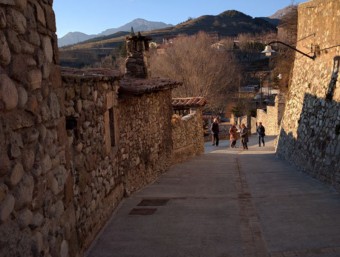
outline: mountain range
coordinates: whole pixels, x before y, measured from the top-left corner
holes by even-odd
[[[117,37],[119,33],[129,32],[132,26],[136,32],[139,31],[144,32],[156,30],[165,29],[176,34],[179,30],[189,34],[188,31],[192,30],[196,31],[197,28],[204,30],[211,30],[219,33],[222,35],[226,33],[230,36],[230,31],[233,30],[232,25],[233,24],[238,21],[240,22],[253,23],[252,28],[255,29],[254,33],[256,33],[261,27],[268,31],[268,26],[264,21],[276,27],[282,17],[291,10],[292,6],[287,7],[279,10],[269,17],[264,17],[254,18],[237,11],[227,11],[215,16],[213,15],[205,15],[194,19],[190,19],[187,21],[179,24],[175,26],[171,24],[167,24],[163,22],[148,21],[144,19],[138,18],[124,25],[117,28],[106,29],[106,30],[98,34],[89,35],[81,32],[71,32],[60,38],[58,38],[58,43],[59,47],[76,44],[96,38],[100,39],[104,39],[112,37]],[[243,33],[250,33],[253,31],[249,31],[249,25],[247,29],[245,25],[241,26],[238,24],[235,26],[236,30],[236,34]],[[243,29],[245,31],[239,31]]]
[[[173,38],[179,35],[194,35],[201,31],[209,34],[217,40],[224,38],[235,38],[239,35],[243,34],[256,35],[271,33],[277,33],[277,27],[282,15],[286,11],[281,11],[270,17],[266,17],[254,18],[241,12],[234,10],[229,10],[217,15],[205,15],[194,19],[190,19],[175,26],[163,23],[164,28],[154,29],[147,31],[145,26],[141,29],[132,22],[116,29],[112,29],[101,33],[105,33],[109,35],[103,34],[79,43],[59,48],[60,65],[62,66],[78,68],[89,67],[95,63],[101,63],[104,57],[111,56],[116,56],[124,52],[124,44],[126,37],[130,32],[132,26],[135,32],[141,31],[143,36],[151,37],[153,42],[160,43],[164,42],[164,40]],[[147,25],[148,21],[137,19],[134,21],[144,21]],[[117,33],[109,34],[117,30]]]
[[[67,33],[64,37],[58,38],[58,46],[61,47],[68,45],[75,44],[94,38],[99,37],[101,37],[114,34],[121,31],[130,31],[132,26],[133,27],[135,31],[149,31],[173,26],[172,24],[168,24],[161,22],[148,21],[140,18],[138,18],[120,27],[107,29],[104,31],[98,34],[89,35],[81,32],[71,32]]]

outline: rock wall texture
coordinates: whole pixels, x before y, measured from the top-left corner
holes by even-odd
[[[55,21],[51,0],[38,0],[34,1],[20,0],[0,0],[0,247],[0,256],[57,256],[66,257],[69,253],[69,243],[74,235],[70,232],[75,225],[73,203],[67,199],[67,191],[72,188],[72,177],[66,155],[67,136],[65,128],[64,109],[64,91],[62,87],[60,71],[56,64],[58,60],[56,30]]]
[[[294,65],[292,83],[289,93],[277,147],[277,152],[279,156],[292,162],[313,176],[334,186],[339,190],[340,185],[340,85],[338,77],[340,49],[340,2],[336,0],[315,0],[300,5],[298,9],[298,40],[297,48],[305,52],[315,49],[318,57],[314,60],[310,59],[297,53]]]
[[[119,143],[121,146],[118,151],[119,161],[119,173],[124,175],[122,177],[126,194],[129,194],[154,180],[170,166],[172,153],[171,122],[172,109],[171,100],[171,91],[167,90],[143,95],[138,97],[132,96],[120,98],[119,103]]]
[[[63,77],[58,64],[58,52],[55,21],[51,0],[0,0],[0,257],[20,256],[31,257],[75,257],[80,256],[107,220],[112,211],[123,197],[149,183],[168,168],[172,159],[171,117],[172,113],[171,96],[171,89],[179,83],[166,80],[144,80],[133,85],[131,80],[125,83],[125,92],[118,92],[118,88],[122,89],[120,76],[107,71],[93,71],[86,73],[63,71]]]
[[[257,109],[257,115],[256,120],[257,123],[262,122],[263,126],[264,126],[266,131],[266,135],[278,135],[279,133],[279,129],[284,110],[285,103],[283,95],[279,95],[275,97],[275,105],[273,106],[267,106],[267,110],[265,111],[261,109]],[[256,125],[255,127],[255,133],[256,131]]]
[[[66,158],[69,159],[73,182],[73,189],[69,193],[69,198],[73,200],[75,212],[75,230],[77,237],[74,245],[78,245],[78,252],[87,248],[124,196],[139,189],[154,180],[169,167],[172,153],[171,126],[171,117],[172,111],[170,90],[150,92],[146,94],[119,94],[120,77],[103,70],[73,71],[63,70],[63,83],[65,87],[65,106],[66,126],[70,151]],[[99,73],[109,73],[104,75]]]
[[[181,162],[191,157],[204,153],[204,135],[202,113],[202,109],[197,109],[197,110],[183,117],[177,115],[173,115],[172,120],[172,131],[173,151],[172,162],[175,163]]]
[[[75,211],[73,217],[75,221],[73,230],[76,236],[72,242],[72,247],[77,246],[76,251],[80,251],[87,247],[107,220],[114,209],[123,198],[124,192],[122,177],[118,169],[118,156],[114,151],[118,144],[112,145],[111,137],[115,138],[114,126],[118,124],[113,124],[113,130],[110,126],[111,119],[116,115],[116,110],[118,105],[117,98],[117,93],[119,82],[118,78],[111,76],[93,75],[89,72],[79,76],[63,71],[63,84],[65,88],[65,110],[67,134],[69,150],[66,158],[69,160],[72,177],[73,187],[68,190],[67,199],[73,202]],[[110,111],[112,111],[112,117],[110,117]]]

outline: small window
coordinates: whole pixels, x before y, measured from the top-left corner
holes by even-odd
[[[73,130],[77,128],[77,119],[74,117],[66,117],[66,130]]]

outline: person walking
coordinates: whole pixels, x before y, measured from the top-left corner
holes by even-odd
[[[241,126],[240,137],[241,135],[241,140],[243,147],[243,149],[248,150],[248,145],[247,147],[248,139],[248,128],[244,125],[246,124],[242,124]]]
[[[230,139],[230,146],[231,148],[235,148],[236,147],[237,137],[237,128],[235,124],[234,124],[230,127],[229,131]]]
[[[219,144],[219,128],[218,119],[216,118],[215,117],[212,124],[212,128],[211,129],[213,133],[214,140],[213,145],[214,145],[218,146]]]
[[[265,132],[265,128],[262,124],[262,122],[259,122],[259,125],[258,125],[256,130],[259,138],[259,147],[261,147],[261,141],[264,147],[265,145],[265,140],[264,142]]]
[[[210,130],[211,140],[213,147],[215,145],[214,134],[212,130],[212,127],[214,118],[212,116],[210,120],[209,118],[209,126]]]

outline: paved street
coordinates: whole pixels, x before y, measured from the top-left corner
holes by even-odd
[[[218,148],[206,142],[206,154],[174,166],[154,183],[148,186],[124,200],[87,253],[87,257],[292,257],[340,257],[340,195],[326,185],[298,171],[294,167],[274,156],[273,137],[267,137],[266,147],[259,147],[256,143],[257,136],[251,136],[249,151],[244,151],[240,148],[229,149],[229,141],[222,141]]]

